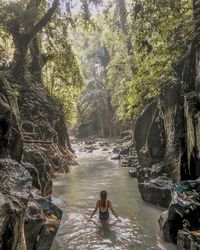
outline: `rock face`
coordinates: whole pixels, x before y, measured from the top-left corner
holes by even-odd
[[[42,83],[37,81],[31,80],[21,84],[23,85],[18,85],[19,89],[19,107],[21,118],[23,122],[22,130],[29,132],[34,132],[38,133],[41,139],[50,139],[57,143],[64,148],[67,146],[70,150],[71,148],[67,127],[66,128],[64,117],[62,110],[62,107],[58,107],[58,104],[52,99]]]
[[[161,113],[161,115],[164,121],[165,126],[163,127],[166,141],[166,147],[164,156],[164,160],[167,162],[166,167],[166,172],[172,177],[173,181],[179,181],[181,178],[181,168],[183,163],[185,159],[184,155],[185,147],[184,143],[185,135],[185,130],[184,128],[185,124],[184,115],[183,102],[183,98],[180,94],[181,88],[180,84],[177,84],[165,87],[162,91],[159,100],[159,106]]]
[[[16,98],[13,94],[14,89],[4,78],[0,79],[0,156],[1,158],[5,158],[10,157],[18,161],[22,160],[21,159],[23,148],[19,126],[18,115],[19,117],[19,112]],[[11,106],[15,107],[12,110]]]
[[[184,103],[184,107],[186,119],[187,135],[186,133],[187,153],[187,163],[188,169],[185,169],[185,173],[183,173],[183,174],[191,179],[195,179],[200,176],[200,154],[199,156],[200,148],[200,101],[198,95],[193,92],[186,95],[185,94]]]
[[[29,199],[32,182],[29,172],[25,170],[23,166],[19,163],[13,160],[4,158],[5,159],[0,159],[0,173],[1,171],[0,180],[1,185],[0,198],[0,212],[1,216],[0,230],[0,249],[11,249],[26,250],[26,244],[24,234],[24,219]]]
[[[146,107],[136,121],[134,135],[138,157],[140,165],[137,176],[139,189],[142,197],[145,201],[167,207],[170,202],[168,210],[162,214],[159,220],[160,227],[166,241],[177,242],[178,249],[199,249],[198,231],[200,228],[200,223],[199,219],[200,215],[200,188],[199,184],[200,170],[200,66],[200,20],[199,16],[200,10],[200,0],[194,0],[193,5],[195,25],[194,34],[194,38],[185,55],[174,67],[176,74],[176,80],[172,83],[167,83],[162,89],[160,95],[151,103]]]
[[[28,82],[29,90],[26,84],[21,86],[13,86],[4,78],[0,78],[0,206],[0,213],[1,217],[0,230],[0,249],[8,249],[29,250],[50,249],[59,226],[62,215],[62,211],[50,202],[52,190],[52,178],[56,172],[67,172],[69,163],[73,158],[66,129],[62,112],[57,109],[55,104],[46,91],[40,86],[30,86]],[[18,103],[16,91],[20,97],[20,101]],[[43,139],[49,143],[42,143]],[[51,144],[50,140],[54,141]]]
[[[185,122],[183,105],[184,103],[183,97],[180,95],[181,87],[179,84],[164,87],[156,103],[155,101],[148,105],[138,119],[135,128],[135,138],[138,157],[141,168],[149,168],[150,173],[157,171],[154,166],[159,169],[164,163],[163,172],[165,179],[168,177],[168,181],[163,181],[162,184],[152,187],[152,180],[153,176],[151,176],[143,182],[140,181],[145,178],[141,178],[140,175],[143,175],[144,171],[140,171],[139,176],[139,189],[143,198],[146,197],[145,200],[156,205],[156,198],[160,200],[157,203],[158,204],[165,207],[169,201],[170,193],[170,182],[180,180],[183,173],[187,157],[185,148]],[[168,202],[165,202],[165,193],[167,198]],[[156,191],[157,196],[154,195],[154,191]],[[187,168],[184,172],[187,172]]]
[[[191,250],[199,250],[200,248],[200,242],[199,235],[199,231],[191,231],[193,232],[186,230],[179,230],[177,240],[177,249],[180,250],[184,249]]]
[[[43,249],[50,249],[60,224],[60,221],[62,217],[62,211],[53,204],[48,200],[41,197],[33,193],[30,199],[27,210],[25,220],[25,236],[27,245],[27,249],[38,249],[36,250]]]
[[[161,216],[159,220],[160,227],[163,233],[164,239],[167,241],[176,243],[179,230],[185,229],[186,230],[198,230],[200,227],[200,181],[182,181],[177,183],[173,185],[172,192],[172,201],[169,207],[167,212],[164,212]]]

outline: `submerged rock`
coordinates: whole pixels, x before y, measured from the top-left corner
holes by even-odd
[[[133,169],[135,170],[129,170],[129,176],[135,178],[137,178],[137,169]]]

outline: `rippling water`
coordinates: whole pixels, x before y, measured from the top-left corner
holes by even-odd
[[[55,180],[53,194],[53,202],[63,209],[64,214],[61,225],[51,250],[99,250],[114,249],[118,250],[141,249],[175,249],[174,245],[164,243],[160,235],[157,221],[162,210],[156,207],[147,204],[141,200],[137,187],[137,181],[128,176],[127,169],[121,168],[117,162],[108,160],[108,153],[97,151],[95,153],[89,154],[80,153],[78,158],[79,166],[72,167],[70,173],[65,177],[60,177]],[[99,192],[102,190],[108,190],[108,197],[112,202],[114,209],[123,221],[119,222],[112,216],[108,224],[99,222],[98,217],[98,213],[94,216],[92,221],[88,223],[87,220],[94,208],[97,200],[99,199]]]

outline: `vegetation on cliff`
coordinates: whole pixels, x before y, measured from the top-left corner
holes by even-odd
[[[94,72],[98,62],[92,64],[91,62],[103,58],[106,63],[100,65],[103,69],[105,73],[104,77],[101,76],[102,82],[101,87],[106,84],[108,90],[111,98],[111,105],[115,112],[114,118],[125,123],[130,122],[144,107],[151,99],[159,94],[162,86],[177,80],[177,75],[174,69],[175,64],[186,52],[193,37],[193,22],[192,1],[188,0],[176,1],[137,1],[113,0],[103,7],[100,13],[93,16],[92,21],[96,28],[87,30],[87,37],[82,44],[82,52],[86,57],[88,53],[88,56],[94,70],[90,70],[90,77],[87,71],[87,79],[90,84],[87,88],[97,90],[95,101],[90,100],[88,95],[89,103],[96,103],[98,99],[99,84],[95,86],[96,82],[90,88],[93,77],[92,72]],[[82,59],[83,69],[88,65],[88,61]],[[101,47],[104,51],[104,57],[99,54]],[[92,113],[92,110],[88,108],[88,113]],[[98,50],[96,45],[98,40]],[[85,47],[89,47],[89,52]]]
[[[0,49],[0,56],[2,67],[9,66],[12,70],[13,75],[24,77],[29,71],[37,80],[45,82],[50,94],[63,109],[67,121],[73,125],[88,124],[91,129],[106,136],[118,133],[120,124],[126,128],[130,126],[132,120],[152,98],[159,95],[162,86],[177,80],[177,74],[175,68],[176,63],[186,52],[193,38],[193,13],[191,0],[167,1],[133,1],[129,0],[91,1],[84,0],[76,5],[71,1],[62,1],[54,0],[51,4],[47,1],[8,1],[1,0],[0,9],[1,30]]]

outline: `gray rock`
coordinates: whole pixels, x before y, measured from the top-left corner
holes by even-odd
[[[190,250],[199,250],[200,248],[200,244],[199,231],[193,231],[193,232],[186,230],[180,230],[178,231],[177,242],[177,250],[181,250],[185,249]]]
[[[200,181],[183,181],[177,183],[173,185],[172,190],[172,201],[168,209],[167,213],[162,214],[160,220],[159,218],[160,227],[163,233],[164,239],[167,241],[177,243],[177,237],[178,231],[184,228],[188,230],[196,230],[200,229],[200,202],[199,204],[200,198]]]
[[[0,134],[0,158],[11,158],[20,161],[22,156],[23,148],[19,126],[18,127],[19,114],[17,101],[14,95],[11,91],[12,91],[12,87],[10,86],[6,80],[4,80],[0,79]]]
[[[168,207],[171,201],[171,186],[172,182],[161,179],[161,176],[160,178],[152,179],[149,181],[141,183],[138,183],[138,187],[141,194],[143,200],[152,204],[157,205],[163,207]]]
[[[39,181],[41,185],[41,190],[42,196],[50,196],[52,192],[52,184],[51,173],[53,172],[52,169],[50,169],[49,165],[46,164],[45,155],[40,151],[33,145],[26,145],[26,147],[24,149],[23,157],[23,161],[26,163],[31,163],[37,171],[39,175]]]
[[[26,245],[24,235],[24,217],[29,199],[31,186],[32,181],[29,172],[25,170],[23,166],[17,162],[13,160],[7,159],[0,159],[0,173],[1,171],[0,180],[0,212],[1,216],[0,231],[0,249],[9,249],[26,250]]]
[[[45,199],[35,194],[33,194],[30,202],[29,202],[26,214],[25,223],[25,236],[27,245],[27,249],[33,250],[35,249],[37,250],[50,249],[53,242],[56,234],[59,227],[62,216],[62,211],[53,204],[47,199]]]
[[[119,160],[120,159],[120,155],[119,154],[115,154],[111,156],[110,159],[113,160]]]
[[[129,170],[129,176],[135,178],[137,178],[137,170],[136,169],[134,170]]]

